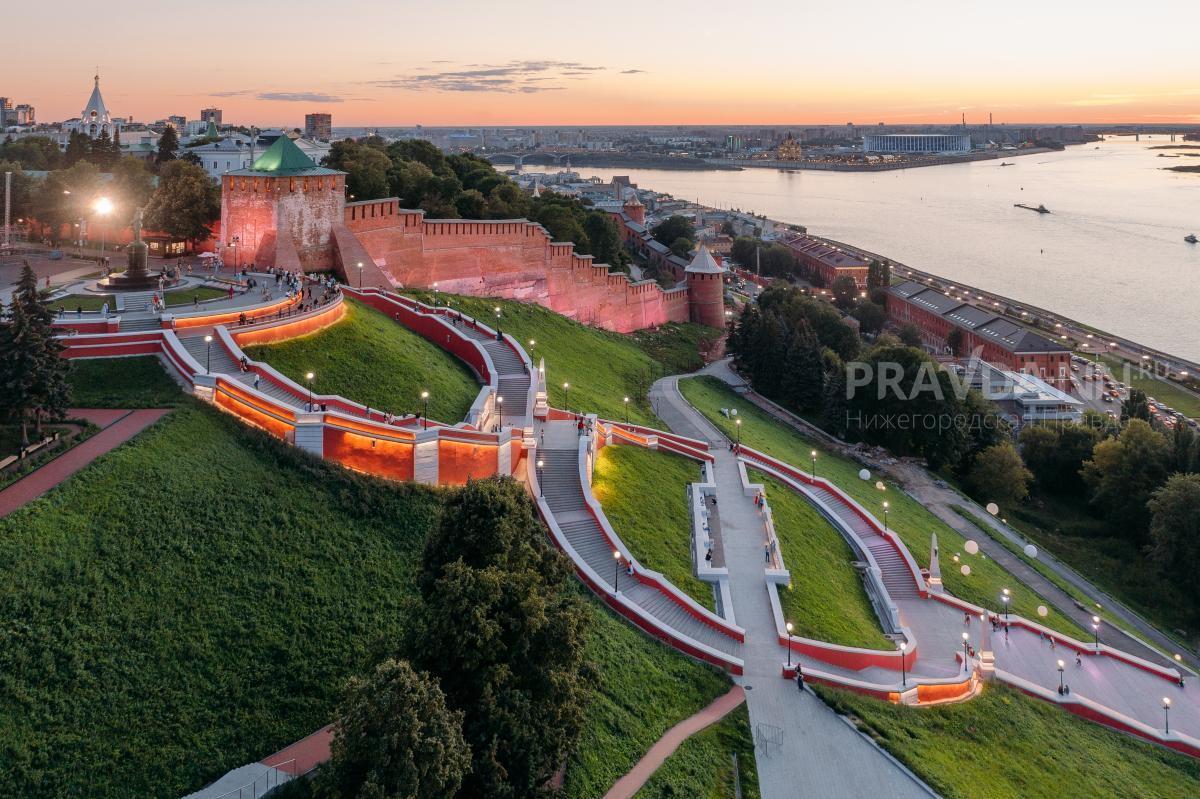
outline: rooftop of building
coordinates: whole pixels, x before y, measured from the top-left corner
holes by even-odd
[[[697,253],[690,263],[686,266],[686,272],[694,274],[723,274],[725,270],[719,265],[718,265],[706,246],[701,245]]]
[[[889,293],[932,312],[959,327],[970,330],[983,338],[993,340],[1008,351],[1016,353],[1059,353],[1069,351],[1070,347],[1052,340],[989,310],[955,299],[915,281],[906,281],[888,288]]]
[[[346,173],[336,170],[318,166],[308,155],[304,153],[290,137],[284,135],[278,137],[265,152],[254,161],[251,167],[232,171],[226,174],[233,176],[258,176],[283,177],[341,175]]]

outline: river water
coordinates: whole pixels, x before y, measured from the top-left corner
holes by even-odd
[[[864,248],[917,268],[1051,310],[1190,360],[1200,360],[1200,246],[1185,243],[1187,233],[1200,234],[1200,173],[1174,173],[1161,168],[1176,165],[1200,165],[1200,157],[1159,158],[1158,154],[1196,153],[1200,150],[1151,150],[1170,141],[1160,134],[1137,142],[1131,137],[1072,147],[1063,152],[1008,157],[1008,168],[991,161],[875,173],[783,172],[772,169],[747,169],[736,173],[577,167],[582,176],[628,175],[640,186],[711,206],[747,209],[777,220],[802,224],[811,232]],[[1045,215],[1014,207],[1014,203],[1043,204],[1053,212]]]

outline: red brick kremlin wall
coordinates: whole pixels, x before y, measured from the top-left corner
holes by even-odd
[[[396,199],[348,203],[345,208],[345,225],[379,267],[401,286],[429,288],[473,296],[495,296],[537,303],[581,322],[624,333],[673,321],[689,320],[689,297],[686,289],[665,290],[652,281],[635,284],[623,274],[609,274],[606,266],[593,264],[590,256],[576,256],[571,243],[553,243],[542,226],[526,221],[424,220],[423,212],[400,209]],[[349,281],[356,280],[354,263],[343,263]]]

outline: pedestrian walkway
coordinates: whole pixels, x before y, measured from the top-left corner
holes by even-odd
[[[539,422],[536,433],[543,442],[537,456],[544,463],[539,476],[541,493],[557,525],[574,552],[595,574],[602,589],[607,592],[619,591],[624,598],[638,607],[666,630],[735,658],[740,658],[741,643],[710,624],[700,620],[692,610],[654,583],[641,581],[627,573],[628,560],[613,558],[614,546],[588,507],[579,465],[579,436],[575,421]]]
[[[817,697],[799,691],[794,683],[781,679],[781,668],[788,656],[779,642],[769,599],[762,549],[760,517],[752,498],[743,495],[736,456],[728,449],[726,438],[678,394],[677,377],[667,377],[655,383],[650,393],[656,412],[675,433],[707,441],[715,458],[714,470],[731,594],[737,620],[745,629],[743,684],[757,744],[757,766],[761,795],[766,799],[812,796],[832,799],[871,796],[904,797],[930,797],[930,790],[845,723]]]
[[[108,423],[103,430],[0,491],[0,518],[5,516],[43,495],[101,456],[127,441],[168,413],[169,409],[149,409],[123,412],[119,417],[112,419],[110,413],[81,410],[68,412],[88,419],[90,414],[97,414],[91,418],[108,419]]]
[[[745,692],[739,685],[734,687],[700,711],[673,726],[657,741],[628,773],[617,781],[604,796],[604,799],[632,799],[648,780],[677,748],[689,738],[721,720],[745,702]]]

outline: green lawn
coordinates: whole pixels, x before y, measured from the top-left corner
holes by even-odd
[[[759,795],[753,740],[747,707],[743,704],[719,722],[689,738],[665,761],[636,795],[636,799],[667,799],[671,797],[691,797],[695,799],[729,799],[736,795],[733,755],[737,755],[740,788],[744,799],[758,799]]]
[[[1049,799],[1105,797],[1137,797],[1141,799],[1169,799],[1200,795],[1200,761],[1138,740],[1077,717],[1050,704],[997,684],[989,684],[981,695],[967,702],[922,708],[893,704],[839,690],[816,685],[817,692],[839,712],[854,717],[861,728],[947,799]]]
[[[70,404],[78,408],[158,408],[173,407],[184,401],[185,395],[178,384],[169,376],[160,360],[154,356],[140,356],[131,358],[83,360],[71,360],[68,378],[71,391]]]
[[[397,414],[422,412],[421,391],[429,391],[429,418],[452,424],[462,421],[479,393],[480,386],[468,368],[458,359],[379,312],[349,299],[347,316],[335,325],[310,335],[281,343],[247,347],[246,352],[250,358],[267,362],[300,385],[306,385],[305,373],[314,372],[313,389],[316,393],[337,394],[356,402]]]
[[[701,710],[730,688],[730,680],[720,672],[685,657],[650,638],[597,602],[591,602],[592,614],[587,647],[588,658],[596,667],[601,682],[587,711],[578,751],[568,761],[564,794],[571,799],[594,799],[601,796],[624,775],[671,726]],[[752,747],[747,729],[744,747]]]
[[[1138,365],[1110,355],[1101,355],[1100,360],[1116,378],[1135,388],[1141,389],[1150,396],[1190,418],[1200,419],[1200,398],[1169,381],[1152,376],[1141,374]],[[1128,365],[1128,374],[1125,373]]]
[[[750,480],[764,484],[772,511],[785,565],[791,575],[791,585],[778,588],[784,619],[793,623],[796,635],[842,645],[894,651],[895,646],[886,639],[858,574],[851,564],[855,558],[850,547],[842,537],[812,505],[784,484],[756,470],[750,470]]]
[[[201,302],[211,299],[228,298],[228,290],[204,286],[167,291],[164,296],[165,303],[167,307],[193,304],[194,299],[198,298]]]
[[[1092,635],[1052,608],[1044,619],[1037,615],[1037,607],[1048,603],[983,554],[969,555],[963,547],[963,537],[890,482],[883,492],[875,487],[876,478],[864,482],[858,476],[860,465],[826,450],[819,444],[772,417],[715,378],[699,377],[680,381],[680,389],[686,399],[732,438],[737,436],[734,422],[720,413],[720,408],[736,408],[742,421],[741,439],[747,445],[806,471],[811,468],[810,451],[817,450],[816,472],[818,476],[830,479],[866,509],[882,520],[882,501],[889,501],[888,523],[909,549],[919,566],[928,566],[932,532],[938,536],[944,585],[950,593],[966,601],[996,610],[1000,610],[1002,589],[1006,587],[1013,591],[1012,611],[1082,640],[1089,640]],[[970,566],[971,575],[963,575],[958,568],[962,565]],[[952,561],[956,554],[961,562]]]
[[[537,305],[513,301],[439,294],[439,301],[450,300],[453,307],[494,327],[496,323],[494,307],[502,307],[501,330],[512,335],[529,351],[529,340],[537,341],[531,352],[534,362],[545,358],[550,404],[562,409],[567,403],[562,384],[568,382],[570,410],[599,413],[602,417],[623,420],[625,412],[623,397],[630,397],[628,412],[630,421],[649,424],[656,421],[646,397],[653,380],[663,375],[697,368],[699,364],[694,354],[698,341],[715,333],[712,329],[695,325],[667,325],[659,335],[647,332],[631,335],[624,335],[586,326]],[[432,292],[404,292],[418,300],[433,303]]]
[[[73,313],[80,309],[84,311],[99,311],[107,301],[111,313],[116,314],[115,302],[112,295],[89,294],[72,294],[46,303],[55,310],[62,308],[69,314]]]
[[[425,532],[435,516],[439,492],[424,487],[383,482],[318,462],[213,409],[190,401],[134,440],[104,456],[43,498],[0,521],[0,751],[0,796],[180,796],[242,763],[255,761],[326,723],[340,688],[349,675],[361,673],[397,640]]]
[[[699,464],[682,456],[620,444],[602,448],[595,462],[592,486],[594,496],[602,506],[616,533],[628,547],[633,556],[646,567],[660,572],[671,582],[710,611],[715,607],[712,585],[694,576],[690,554],[690,518],[686,487],[699,479]]]

